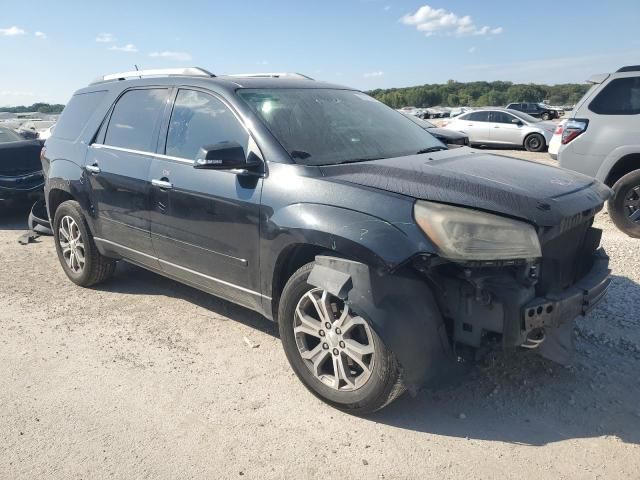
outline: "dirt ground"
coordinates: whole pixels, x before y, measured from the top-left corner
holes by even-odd
[[[415,397],[406,395],[386,409],[368,418],[352,417],[328,407],[307,392],[289,369],[273,324],[254,313],[130,265],[119,265],[115,279],[93,289],[80,289],[67,280],[59,266],[51,237],[43,237],[25,247],[16,241],[26,229],[25,211],[0,213],[0,479],[160,479],[213,478],[494,479],[638,479],[640,470],[640,243],[617,232],[605,214],[598,216],[597,225],[605,230],[603,242],[612,258],[613,282],[608,298],[576,327],[577,364],[565,369],[525,351],[508,358],[497,352],[459,381],[436,391],[422,391]]]

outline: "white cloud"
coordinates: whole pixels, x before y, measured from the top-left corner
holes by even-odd
[[[428,5],[424,5],[412,14],[406,14],[399,20],[406,25],[415,26],[418,31],[424,32],[427,37],[439,34],[463,36],[466,35],[480,35],[499,34],[503,31],[502,27],[493,28],[488,26],[477,27],[469,15],[461,16],[441,8],[434,8]]]
[[[477,47],[473,46],[468,49],[468,53],[472,54],[475,53],[476,49],[476,48]]]
[[[110,33],[101,33],[96,37],[95,41],[99,43],[111,43],[115,41],[115,37]]]
[[[391,7],[390,5],[386,5],[383,9],[384,11],[388,11],[392,8]]]
[[[38,31],[34,33],[35,37],[39,39],[46,39],[47,37],[47,36],[44,32]]]
[[[186,52],[168,51],[164,51],[160,52],[153,52],[149,54],[150,57],[163,58],[170,60],[179,61],[189,61],[192,59],[192,55]]]
[[[23,29],[16,26],[12,26],[8,28],[0,28],[0,36],[13,36],[22,35],[26,33]]]
[[[123,46],[115,46],[115,45],[110,47],[109,50],[124,52],[133,53],[138,52],[138,50],[136,46],[132,44],[127,44]]]
[[[381,77],[385,74],[384,73],[383,71],[374,71],[376,72],[372,72],[364,73],[363,76],[365,78],[374,78]]]

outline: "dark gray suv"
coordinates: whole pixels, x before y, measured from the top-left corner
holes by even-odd
[[[611,191],[597,180],[553,167],[477,152],[466,147],[450,150],[421,127],[360,91],[319,82],[297,74],[216,76],[200,69],[135,72],[107,76],[78,91],[68,104],[43,153],[46,198],[60,264],[71,281],[89,287],[109,278],[119,260],[130,262],[257,311],[277,322],[284,349],[291,366],[309,391],[338,408],[361,414],[382,408],[407,389],[435,383],[457,371],[464,354],[498,339],[505,349],[532,348],[561,362],[569,358],[574,318],[588,313],[604,295],[609,283],[608,258],[599,247],[601,232],[591,224]]]

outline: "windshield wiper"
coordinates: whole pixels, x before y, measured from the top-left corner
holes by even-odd
[[[422,149],[416,152],[416,154],[423,154],[435,152],[437,151],[448,150],[448,148],[447,147],[439,146],[433,146],[435,147],[430,147]]]

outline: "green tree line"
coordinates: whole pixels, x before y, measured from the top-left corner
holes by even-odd
[[[413,87],[372,90],[368,93],[380,101],[394,108],[400,108],[406,106],[426,107],[437,106],[505,106],[509,103],[516,102],[541,102],[546,99],[551,105],[574,105],[582,97],[589,87],[589,84],[564,84],[552,85],[530,84],[515,84],[511,82],[503,81],[488,82],[482,81],[464,83],[450,80],[445,84],[427,84]]]
[[[36,112],[50,114],[58,114],[62,112],[64,105],[60,104],[50,104],[41,102],[37,102],[29,106],[1,107],[0,108],[0,112],[19,113]]]

